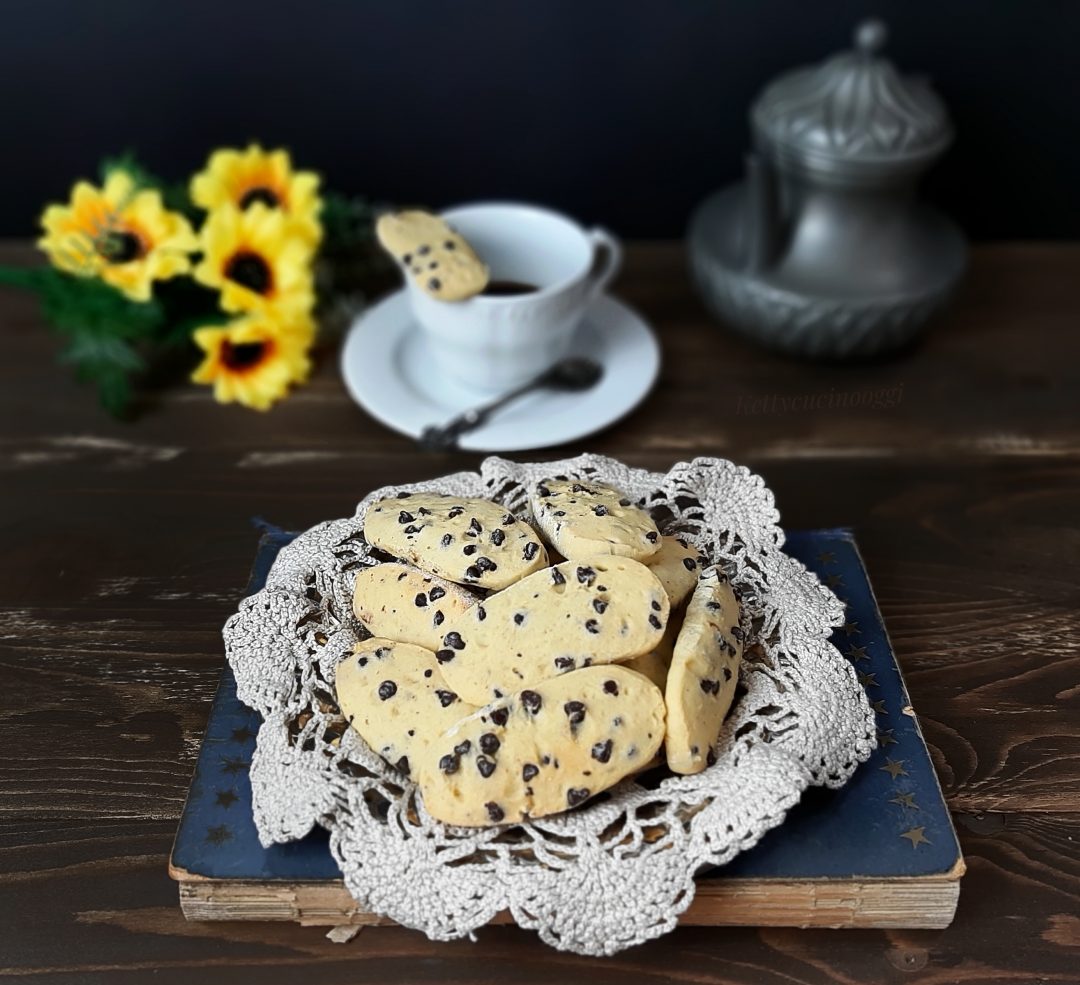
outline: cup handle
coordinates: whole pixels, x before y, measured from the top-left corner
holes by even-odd
[[[601,295],[621,267],[623,254],[621,245],[616,237],[601,227],[594,227],[587,232],[594,246],[594,264],[589,276],[591,282],[590,291],[592,298]]]

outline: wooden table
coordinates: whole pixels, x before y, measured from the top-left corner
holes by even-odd
[[[437,944],[401,928],[370,928],[348,945],[333,944],[316,927],[185,923],[165,864],[223,659],[219,631],[243,587],[256,540],[253,515],[296,529],[348,513],[366,489],[476,466],[478,455],[424,456],[349,402],[329,354],[313,383],[268,415],[214,405],[205,390],[183,385],[161,392],[137,424],[114,423],[52,361],[54,345],[28,298],[6,291],[0,298],[0,499],[4,549],[0,585],[3,684],[0,705],[0,978],[46,981],[212,983],[589,981],[594,984],[636,982],[1077,982],[1080,970],[1080,246],[1004,245],[976,249],[970,279],[953,313],[916,352],[860,369],[804,366],[762,352],[711,325],[689,285],[680,247],[658,244],[632,247],[617,290],[657,326],[665,354],[661,382],[649,399],[621,425],[557,454],[594,450],[657,469],[698,454],[728,456],[764,473],[790,526],[854,525],[947,795],[968,861],[956,922],[947,931],[821,931],[688,928],[608,960],[559,955],[516,928],[485,928],[474,943]],[[805,411],[796,408],[816,395],[903,387],[894,407]],[[8,247],[0,259],[29,256],[24,247]]]

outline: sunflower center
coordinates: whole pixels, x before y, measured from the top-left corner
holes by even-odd
[[[260,295],[265,295],[269,294],[273,285],[273,278],[271,268],[263,257],[253,252],[238,252],[232,256],[226,265],[224,272],[226,277]]]
[[[232,371],[241,371],[248,370],[262,361],[267,350],[267,342],[255,342],[235,344],[226,340],[222,345],[220,356],[222,364]]]
[[[240,200],[240,208],[245,210],[254,203],[260,202],[271,208],[275,208],[280,205],[280,201],[275,192],[268,188],[263,186],[258,186],[248,190]]]
[[[143,245],[141,239],[132,232],[113,230],[104,234],[97,242],[97,250],[109,263],[120,264],[130,262],[140,257],[143,253]]]

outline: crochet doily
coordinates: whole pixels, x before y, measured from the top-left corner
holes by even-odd
[[[693,898],[695,872],[727,862],[777,825],[809,785],[841,786],[876,745],[872,711],[852,667],[829,642],[830,629],[842,622],[843,605],[809,570],[781,551],[783,537],[772,495],[760,477],[727,461],[708,458],[678,464],[665,475],[628,467],[611,459],[586,455],[559,462],[526,465],[489,457],[478,473],[462,472],[424,483],[376,489],[359,504],[354,516],[319,524],[282,549],[262,591],[245,599],[223,629],[226,649],[241,699],[264,716],[250,770],[255,824],[264,846],[303,838],[317,824],[329,829],[330,846],[350,893],[364,907],[441,940],[468,936],[502,910],[556,948],[592,955],[608,955],[670,931]],[[354,572],[377,561],[361,532],[368,505],[388,495],[425,490],[493,499],[529,519],[525,490],[531,482],[558,474],[604,480],[620,488],[650,511],[662,533],[678,533],[730,576],[742,600],[747,641],[737,698],[718,738],[716,763],[702,773],[642,783],[631,777],[575,811],[514,825],[481,829],[446,826],[428,816],[416,786],[373,752],[342,720],[334,700],[335,665],[366,633],[351,613]]]

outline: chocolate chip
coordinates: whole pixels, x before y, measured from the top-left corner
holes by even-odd
[[[521,692],[521,699],[523,707],[532,714],[536,714],[542,707],[542,698],[540,694],[532,690],[525,690]]]
[[[425,515],[432,515],[432,511],[424,507],[419,507],[417,510],[417,514],[422,516]]]
[[[488,802],[484,805],[489,818],[492,822],[499,822],[503,820],[505,816],[503,809],[496,802]]]
[[[428,603],[427,596],[423,593],[418,593],[415,597],[414,602],[417,607],[426,607]]]
[[[530,763],[523,764],[522,773],[522,777],[525,782],[529,782],[539,774],[539,768],[537,765]]]
[[[502,517],[501,522],[503,526],[508,526],[512,525],[517,522],[517,518],[511,513],[507,513]]]
[[[551,762],[551,756],[544,754],[541,759],[541,764],[545,766],[549,765]]]
[[[565,584],[566,579],[558,568],[551,568],[552,576],[553,585],[560,585]]]
[[[725,667],[722,672],[724,676],[725,681],[730,681],[732,678],[732,672],[729,668]]]
[[[658,629],[662,629],[662,624],[659,618],[654,614],[650,614],[649,618],[649,622],[654,628]]]
[[[504,531],[497,527],[492,533],[490,538],[493,545],[500,546],[504,543],[505,537]]]
[[[421,528],[413,524],[410,524],[404,528],[404,534],[409,535],[415,534],[419,532]]]
[[[525,620],[525,614],[520,612],[513,615],[513,620],[515,624],[520,626]]]
[[[590,790],[586,788],[570,788],[567,793],[567,800],[568,806],[572,808],[579,805],[589,798],[590,794]]]
[[[451,533],[445,533],[441,539],[441,545],[445,547],[449,546],[452,542],[454,538]]]
[[[444,615],[441,610],[437,610],[434,615],[433,620],[433,625],[438,626],[442,624],[444,620]]]
[[[440,758],[438,765],[440,770],[446,774],[452,774],[457,772],[459,768],[459,760],[457,756],[452,754],[447,754]]]
[[[379,647],[374,651],[374,655],[377,659],[381,659],[391,654],[393,651],[393,647]]]
[[[478,549],[476,545],[472,544],[468,544],[462,549],[463,555],[470,556],[475,554]]]
[[[407,266],[411,264],[412,259],[412,255],[406,252],[401,258],[402,263]]]
[[[542,498],[550,497],[551,493],[550,489],[542,483],[538,483],[537,488],[536,486],[537,495]]]
[[[455,755],[462,756],[468,753],[471,748],[471,740],[466,739],[453,748]]]
[[[464,513],[464,507],[459,505],[451,508],[448,514],[448,519],[454,519],[460,516]]]
[[[509,714],[509,709],[504,707],[495,709],[492,711],[490,716],[493,723],[500,726],[504,726],[508,720]]]
[[[607,679],[603,685],[603,689],[606,694],[617,696],[619,693],[619,688],[617,682],[611,679]]]
[[[576,576],[579,583],[590,585],[596,576],[596,573],[594,569],[590,567],[579,566],[576,570]]]
[[[475,518],[471,518],[469,526],[469,530],[478,535],[482,532],[482,527],[477,518],[473,517]]]
[[[424,671],[423,677],[427,678],[431,678],[433,674],[433,669],[429,668]]]
[[[443,642],[445,646],[457,650],[463,650],[466,645],[458,632],[453,631],[445,635]]]
[[[444,248],[447,250],[453,250],[456,248],[456,244],[452,240],[448,240],[444,242]]]
[[[584,703],[577,701],[569,701],[564,704],[564,711],[567,716],[570,723],[573,726],[580,724],[584,719],[586,709]]]
[[[446,595],[446,591],[443,587],[435,586],[429,593],[429,597],[431,601],[437,601]]]
[[[746,637],[745,631],[743,630],[741,626],[733,626],[730,630],[732,636],[739,642],[744,642]]]
[[[436,659],[440,664],[447,663],[453,660],[456,655],[452,649],[442,649],[436,652]]]
[[[435,691],[440,701],[442,707],[447,707],[458,700],[458,694],[448,690],[439,689]]]
[[[494,755],[500,747],[501,743],[497,736],[492,733],[483,733],[479,739],[479,745],[482,751],[489,755]]]
[[[697,567],[697,562],[692,558],[684,558],[682,562],[684,567],[689,571],[694,571]]]
[[[588,632],[594,634],[598,634],[600,631],[600,627],[598,621],[594,619],[588,619],[585,623],[585,627]]]
[[[412,514],[406,511],[399,512],[398,520],[399,524],[406,524],[414,522],[415,518]]]
[[[407,775],[410,773],[410,765],[407,756],[402,755],[395,765],[398,770]]]
[[[566,512],[562,510],[558,510],[553,513],[553,516],[558,517],[562,517],[566,516]]]
[[[599,583],[596,587],[596,591],[603,593],[608,591],[607,587]]]
[[[465,579],[468,580],[475,581],[481,579],[483,574],[480,568],[475,565],[470,565],[465,572]]]
[[[481,605],[477,605],[476,609],[478,621],[484,621],[486,618],[486,612],[485,608]]]
[[[377,692],[380,699],[384,701],[392,697],[397,691],[397,686],[395,682],[391,680],[387,680],[380,684]]]
[[[599,614],[603,614],[608,606],[608,602],[598,598],[593,600],[592,605],[595,611]]]
[[[525,546],[523,552],[523,558],[529,561],[533,560],[537,555],[539,550],[539,544],[535,542],[528,542]]]
[[[619,500],[619,506],[626,508],[627,507],[631,506],[631,500],[624,497]]]
[[[602,517],[607,515],[608,511],[606,507],[602,504],[598,504],[593,507],[593,513],[598,517]]]
[[[601,763],[608,763],[611,757],[613,745],[612,739],[609,739],[604,741],[595,743],[591,750],[591,757]]]
[[[477,769],[484,778],[490,777],[495,770],[496,767],[494,762],[484,756],[479,756],[476,761]]]
[[[659,536],[657,532],[653,531],[648,531],[645,536],[647,540],[651,543],[657,543]]]
[[[575,665],[574,659],[568,656],[562,656],[555,658],[554,663],[557,668],[561,670],[567,670],[572,669]]]
[[[713,601],[706,602],[706,609],[710,611],[718,611],[721,609],[721,605],[717,602]]]
[[[476,566],[482,571],[493,571],[497,570],[498,566],[496,563],[486,556],[480,556],[476,562]]]
[[[362,668],[366,666],[368,662],[368,659],[364,657],[360,657],[357,661],[357,666]]]
[[[431,261],[428,265],[428,270],[433,270],[438,268],[438,261]]]
[[[702,679],[700,682],[700,686],[702,691],[707,694],[718,695],[720,687],[719,680]]]
[[[717,761],[715,750],[709,749],[706,756],[706,762],[707,766],[713,766]]]

